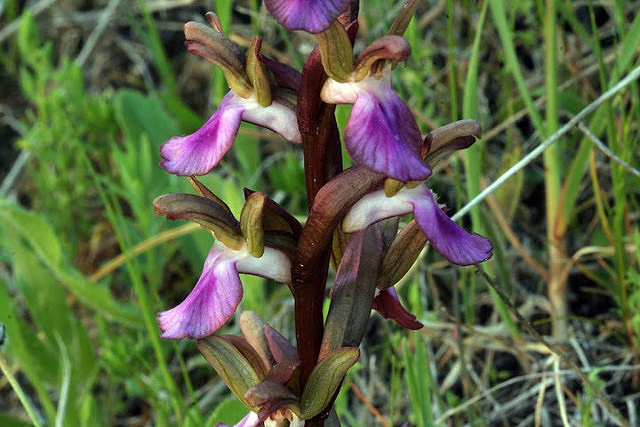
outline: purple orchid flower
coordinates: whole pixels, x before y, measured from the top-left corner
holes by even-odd
[[[265,5],[270,14],[282,25],[289,30],[304,30],[310,33],[319,33],[325,30],[336,20],[338,16],[348,8],[349,4],[349,0],[265,0]]]
[[[410,52],[408,42],[400,36],[385,36],[372,44],[359,56],[354,70],[348,80],[341,82],[330,77],[324,85],[320,96],[324,102],[335,104],[354,104],[344,132],[344,141],[346,149],[354,161],[365,166],[371,170],[403,182],[426,180],[431,174],[431,170],[421,157],[422,135],[409,109],[391,87],[390,73],[399,61],[406,61]]]
[[[158,313],[157,319],[163,339],[202,338],[212,335],[222,327],[234,314],[243,294],[239,273],[251,274],[286,283],[291,283],[291,263],[286,249],[292,245],[292,236],[296,223],[282,208],[262,193],[247,191],[247,199],[238,223],[226,204],[195,179],[190,178],[192,184],[202,196],[187,194],[167,194],[154,199],[154,208],[156,215],[164,215],[171,219],[186,219],[196,222],[212,233],[216,239],[205,261],[202,273],[194,288],[184,301],[172,309]],[[272,242],[272,231],[269,224],[279,221],[278,241]]]
[[[216,242],[210,251],[205,261],[203,271],[194,288],[184,301],[172,309],[158,313],[157,319],[160,328],[163,332],[162,339],[202,338],[212,335],[222,327],[234,314],[243,294],[239,273],[247,273],[286,283],[291,281],[289,258],[282,252],[272,248],[265,247],[263,255],[259,258],[250,255],[245,246],[238,250],[234,250]]]
[[[384,190],[380,190],[367,194],[353,206],[343,221],[342,226],[343,231],[350,233],[384,219],[402,215],[413,212],[414,218],[420,229],[436,250],[451,262],[458,265],[473,265],[489,259],[492,255],[492,245],[490,241],[482,236],[468,232],[453,221],[445,214],[435,201],[432,192],[424,183],[413,188],[404,187],[398,193],[391,197],[386,196]]]
[[[241,121],[255,124],[272,130],[291,142],[300,143],[301,139],[297,124],[294,91],[287,88],[271,85],[259,60],[261,40],[256,38],[246,56],[222,32],[217,16],[209,12],[207,16],[213,28],[194,22],[189,22],[185,26],[186,47],[191,53],[202,57],[218,65],[222,70],[231,89],[223,99],[212,117],[195,133],[185,136],[177,136],[170,139],[160,147],[160,153],[163,159],[161,166],[170,173],[182,176],[203,175],[208,173],[218,164],[235,140]]]
[[[233,144],[239,129],[241,121],[256,124],[275,131],[291,142],[300,143],[301,139],[298,129],[294,110],[283,103],[275,101],[267,107],[262,107],[253,97],[245,99],[230,91],[222,100],[213,116],[195,133],[185,136],[177,136],[170,139],[161,146],[160,153],[163,158],[161,165],[168,172],[181,176],[204,175],[211,171],[220,161]]]

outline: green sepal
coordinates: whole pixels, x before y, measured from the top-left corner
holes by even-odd
[[[159,216],[164,214],[169,220],[182,219],[186,219],[197,223],[213,233],[216,238],[229,248],[236,250],[240,250],[244,243],[239,223],[228,210],[228,206],[219,204],[214,200],[208,198],[190,194],[173,193],[160,196],[155,199],[153,203],[155,214]]]
[[[240,217],[240,224],[243,235],[247,243],[247,251],[254,257],[258,258],[263,255],[265,242],[264,239],[263,214],[267,198],[265,194],[259,192],[255,192],[248,197],[242,210]]]
[[[245,70],[245,58],[240,49],[220,31],[200,23],[190,21],[185,24],[184,28],[184,32],[186,40],[185,45],[191,53],[202,57],[217,65],[222,71],[229,86],[234,93],[244,98],[249,98],[253,91],[251,84]]]
[[[214,335],[206,338],[197,340],[197,347],[207,361],[217,372],[235,396],[251,409],[253,409],[244,398],[245,393],[252,387],[256,385],[260,382],[258,375],[250,364],[236,347],[222,338]]]
[[[260,51],[262,39],[260,37],[256,37],[252,42],[247,53],[247,58],[246,71],[253,88],[253,92],[258,103],[263,107],[267,107],[271,105],[272,101],[272,95],[269,80],[264,67],[258,57]]]
[[[284,87],[276,86],[272,94],[272,98],[276,100],[280,104],[290,109],[295,111],[297,107],[297,100],[298,94],[295,90]]]
[[[393,22],[388,34],[391,35],[403,36],[411,20],[415,14],[418,4],[418,0],[409,0],[409,1]]]
[[[295,250],[296,246],[296,242],[289,233],[273,231],[273,232],[265,230],[264,240],[265,246],[278,250],[285,253],[291,257],[293,257]]]
[[[317,38],[321,53],[321,61],[326,74],[335,81],[342,83],[349,81],[354,70],[353,57],[353,49],[346,31],[342,25],[336,20],[328,29],[321,33],[317,34]]]
[[[359,359],[360,351],[356,346],[352,348],[341,348],[329,354],[315,366],[308,379],[302,394],[300,401],[301,419],[309,419],[318,414],[330,404],[335,393],[342,382],[345,375],[348,370]]]
[[[262,216],[263,220],[263,227],[266,232],[274,231],[275,232],[283,232],[292,235],[294,239],[298,238],[302,230],[302,227],[297,219],[294,217],[281,206],[270,198],[267,198]],[[244,188],[244,194],[246,200],[255,192],[247,188]]]
[[[386,289],[396,284],[410,269],[427,242],[427,238],[419,228],[415,220],[412,220],[396,237],[383,258],[378,275],[376,287],[379,289]]]

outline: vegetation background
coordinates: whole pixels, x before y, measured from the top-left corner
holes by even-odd
[[[640,107],[639,75],[640,1],[490,0],[422,0],[406,35],[414,51],[408,65],[394,72],[394,87],[410,105],[423,132],[459,118],[475,118],[484,126],[484,139],[440,165],[429,183],[453,214],[509,169],[510,177],[460,220],[465,226],[492,238],[495,256],[479,270],[454,266],[428,251],[400,287],[401,297],[426,327],[411,333],[373,314],[358,363],[349,373],[335,405],[344,425],[569,425],[638,425],[640,402],[640,187],[638,130]],[[189,341],[160,341],[155,314],[179,302],[195,283],[212,238],[198,227],[154,217],[151,202],[158,194],[190,191],[185,180],[168,175],[159,166],[158,145],[173,135],[192,132],[212,113],[227,88],[221,74],[205,61],[187,54],[181,29],[187,20],[202,20],[205,11],[216,10],[233,41],[247,47],[254,33],[263,35],[263,52],[299,68],[316,41],[309,35],[281,30],[257,0],[137,0],[1,0],[0,5],[0,397],[0,425],[214,425],[218,421],[233,423],[246,413]],[[301,150],[252,125],[243,125],[237,142],[216,173],[202,179],[237,212],[242,204],[242,186],[266,192],[302,219],[306,216]],[[243,309],[257,312],[288,337],[293,337],[293,304],[286,287],[245,276]],[[404,2],[387,0],[362,0],[358,50],[385,33]],[[545,141],[552,142],[541,157],[528,156]],[[344,124],[350,110],[340,106],[337,119]],[[234,321],[224,331],[239,332]]]

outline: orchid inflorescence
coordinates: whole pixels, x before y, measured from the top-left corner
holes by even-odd
[[[411,330],[424,326],[400,304],[394,285],[408,272],[427,243],[456,265],[474,265],[492,257],[492,245],[485,237],[469,233],[450,219],[425,182],[430,177],[434,163],[447,153],[470,146],[481,133],[480,125],[471,119],[448,124],[423,136],[409,109],[391,87],[391,73],[399,63],[408,61],[410,46],[402,36],[417,7],[417,0],[410,0],[397,17],[387,36],[377,39],[354,59],[353,44],[357,31],[357,0],[264,0],[267,11],[288,30],[303,30],[316,35],[318,44],[300,72],[261,54],[261,38],[256,36],[246,53],[226,36],[215,13],[206,13],[209,25],[189,21],[184,28],[187,50],[220,66],[230,89],[221,101],[215,114],[194,134],[173,137],[161,146],[162,166],[169,173],[187,177],[197,194],[167,194],[153,201],[156,214],[195,222],[211,232],[215,239],[196,286],[180,305],[158,314],[158,323],[165,339],[197,338],[198,349],[250,411],[239,425],[321,425],[325,420],[338,421],[331,405],[347,371],[356,361],[371,309]],[[265,194],[245,189],[245,204],[238,220],[226,204],[194,177],[212,172],[233,144],[242,120],[270,129],[303,148],[309,215],[304,225]],[[240,273],[257,275],[288,285],[294,298],[297,348],[251,311],[240,315],[241,336],[216,334],[234,315],[243,295]],[[335,104],[353,104],[341,141],[334,115]],[[322,310],[330,261],[337,269],[326,322]],[[341,142],[356,165],[342,172]],[[413,219],[400,228],[400,218],[411,212]]]

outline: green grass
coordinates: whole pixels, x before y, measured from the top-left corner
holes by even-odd
[[[639,168],[640,94],[637,83],[615,86],[639,66],[640,18],[625,1],[577,7],[566,1],[422,1],[406,35],[413,51],[407,67],[397,67],[392,84],[415,112],[422,133],[459,117],[480,120],[487,138],[438,166],[429,184],[454,214],[506,171],[513,175],[461,218],[464,226],[492,239],[495,256],[482,266],[488,278],[506,293],[507,302],[470,268],[456,268],[428,250],[398,289],[402,299],[426,326],[422,331],[408,332],[374,314],[364,341],[360,361],[349,373],[335,404],[343,425],[401,424],[406,421],[419,426],[451,424],[532,423],[537,419],[568,420],[568,424],[599,425],[615,422],[601,396],[629,418],[625,397],[637,393],[640,335],[640,276],[639,179],[603,153],[578,126],[563,130],[564,123],[589,107],[581,123],[631,168]],[[115,43],[98,45],[82,65],[75,63],[74,48],[65,50],[45,11],[35,16],[18,1],[7,1],[0,13],[0,27],[19,19],[19,28],[2,43],[0,66],[9,83],[0,83],[2,106],[13,112],[21,134],[7,133],[18,150],[29,153],[26,168],[0,199],[0,323],[6,327],[6,340],[0,349],[0,425],[108,425],[130,423],[195,426],[237,421],[244,413],[192,343],[160,340],[155,314],[181,301],[196,280],[213,238],[202,230],[154,216],[151,202],[159,194],[191,191],[185,180],[168,175],[159,166],[158,146],[169,137],[196,129],[227,90],[221,75],[170,42],[180,29],[167,24],[201,12],[187,7],[152,13],[141,0],[139,12],[118,12],[112,35],[123,29],[145,59],[154,79],[148,81],[132,65],[105,85],[92,74],[102,55],[124,56]],[[301,150],[249,125],[243,125],[237,142],[216,173],[202,179],[239,215],[243,186],[266,192],[301,219],[306,216]],[[278,30],[254,0],[243,9],[226,2],[216,2],[226,31],[246,35],[262,33],[265,46],[286,52],[299,65],[305,56],[296,47],[314,39]],[[256,311],[286,336],[293,337],[293,305],[286,288],[245,275],[242,309]],[[359,49],[384,34],[400,5],[392,0],[375,0],[362,5]],[[555,342],[601,392],[600,396],[568,366],[559,361],[560,373],[553,377],[553,356],[508,309],[512,303],[542,336]],[[511,167],[553,136],[542,157],[532,157],[515,174]],[[612,87],[611,96],[603,104],[587,107]],[[341,127],[347,120],[349,108],[336,110]],[[238,333],[238,325],[232,321],[223,332]],[[557,302],[569,301],[565,314]]]

